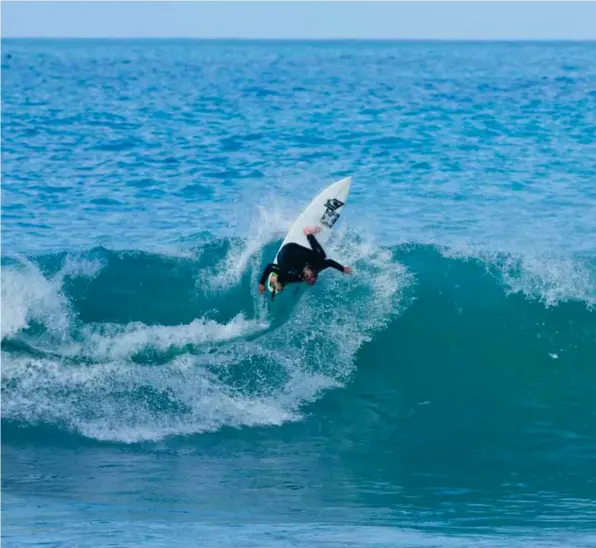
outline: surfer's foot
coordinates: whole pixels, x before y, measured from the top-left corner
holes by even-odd
[[[305,227],[304,230],[304,234],[308,236],[309,235],[315,234],[319,232],[320,232],[321,228],[318,226],[314,227]]]

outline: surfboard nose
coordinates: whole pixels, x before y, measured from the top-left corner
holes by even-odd
[[[344,178],[335,182],[329,187],[337,190],[336,191],[347,194],[349,193],[352,181],[352,176],[348,176]]]

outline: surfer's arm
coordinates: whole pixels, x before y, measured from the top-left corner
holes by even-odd
[[[346,267],[345,267],[332,259],[326,259],[323,264],[323,269],[331,267],[341,272],[346,272]]]
[[[266,282],[267,278],[272,272],[279,273],[279,266],[273,263],[269,263],[266,267],[261,276],[259,283],[260,286],[264,286],[265,282]]]

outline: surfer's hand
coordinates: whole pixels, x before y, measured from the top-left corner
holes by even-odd
[[[345,266],[343,270],[344,274],[352,274],[352,268],[348,266]]]
[[[265,290],[265,286],[263,284],[259,284],[259,294],[262,295],[263,295]]]

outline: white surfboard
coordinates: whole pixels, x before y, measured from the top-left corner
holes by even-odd
[[[331,236],[332,230],[339,218],[347,200],[350,190],[352,178],[347,177],[328,186],[314,198],[295,221],[281,245],[273,262],[277,264],[279,253],[286,244],[294,242],[310,249],[311,247],[303,231],[305,227],[312,227],[317,226],[322,229],[315,236],[323,248]],[[270,292],[274,291],[269,275],[267,286]]]

